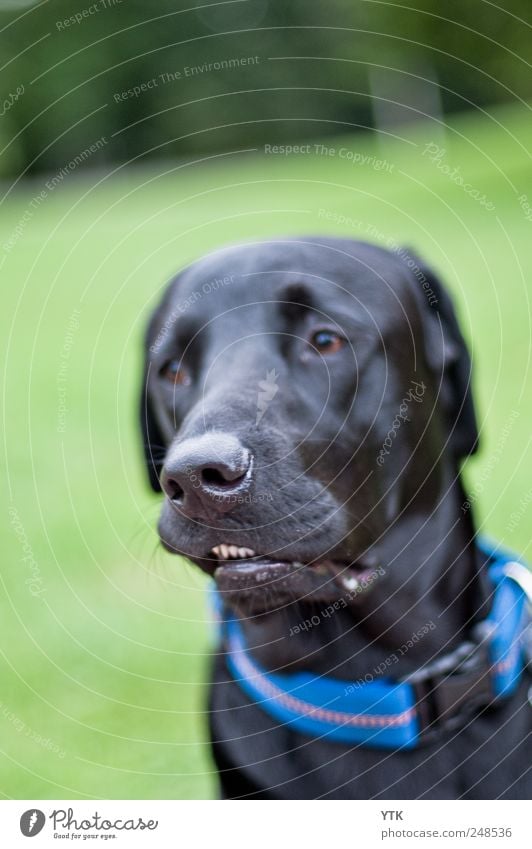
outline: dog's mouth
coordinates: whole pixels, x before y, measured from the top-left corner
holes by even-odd
[[[246,602],[246,606],[255,609],[272,609],[290,601],[301,600],[320,601],[326,603],[337,601],[341,598],[349,602],[365,595],[384,571],[374,555],[364,555],[349,563],[328,559],[317,559],[306,562],[302,561],[276,559],[258,554],[250,548],[221,543],[210,550],[208,557],[213,560],[215,580],[218,588],[229,602]]]

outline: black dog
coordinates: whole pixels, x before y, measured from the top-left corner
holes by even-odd
[[[227,613],[237,614],[253,660],[267,670],[288,674],[299,670],[354,683],[387,677],[396,681],[458,649],[490,611],[493,593],[459,475],[460,460],[475,451],[478,437],[470,388],[470,361],[448,296],[433,273],[412,255],[338,238],[297,238],[229,247],[192,265],[172,282],[149,324],[141,416],[151,486],[166,493],[158,530],[163,545],[214,576]],[[214,662],[210,717],[213,750],[225,797],[276,798],[433,799],[526,798],[531,789],[524,746],[530,724],[526,674],[511,699],[479,699],[475,680],[444,706],[430,701],[430,686],[426,690],[424,721],[429,732],[420,746],[398,751],[348,744],[306,734],[274,718],[247,696],[228,671],[223,647]]]

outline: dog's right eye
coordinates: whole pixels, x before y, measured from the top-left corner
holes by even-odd
[[[159,373],[163,379],[173,384],[188,386],[191,382],[190,375],[179,359],[172,359],[165,364],[161,369]]]
[[[337,333],[327,329],[321,329],[315,332],[314,332],[310,339],[310,343],[315,350],[322,354],[328,354],[335,353],[341,349],[346,344],[346,340]]]

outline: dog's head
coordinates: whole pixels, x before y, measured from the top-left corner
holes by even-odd
[[[330,238],[276,240],[224,249],[193,264],[172,281],[150,322],[146,338],[146,365],[141,398],[141,422],[151,486],[165,495],[158,529],[163,546],[190,559],[214,578],[231,603],[247,611],[266,612],[295,599],[312,601],[353,600],[370,586],[381,565],[381,543],[397,523],[431,510],[439,497],[443,472],[476,449],[477,433],[470,390],[470,361],[448,296],[433,273],[407,251],[390,252],[370,244]]]

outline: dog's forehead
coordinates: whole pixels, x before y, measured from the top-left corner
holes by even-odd
[[[265,305],[283,301],[286,292],[296,284],[302,284],[324,308],[338,306],[347,311],[357,313],[360,318],[371,317],[385,328],[390,323],[395,325],[410,314],[413,308],[412,285],[407,272],[392,253],[371,244],[340,239],[287,239],[233,246],[215,252],[194,263],[174,281],[170,302],[172,310],[207,319],[251,304],[258,310]]]

